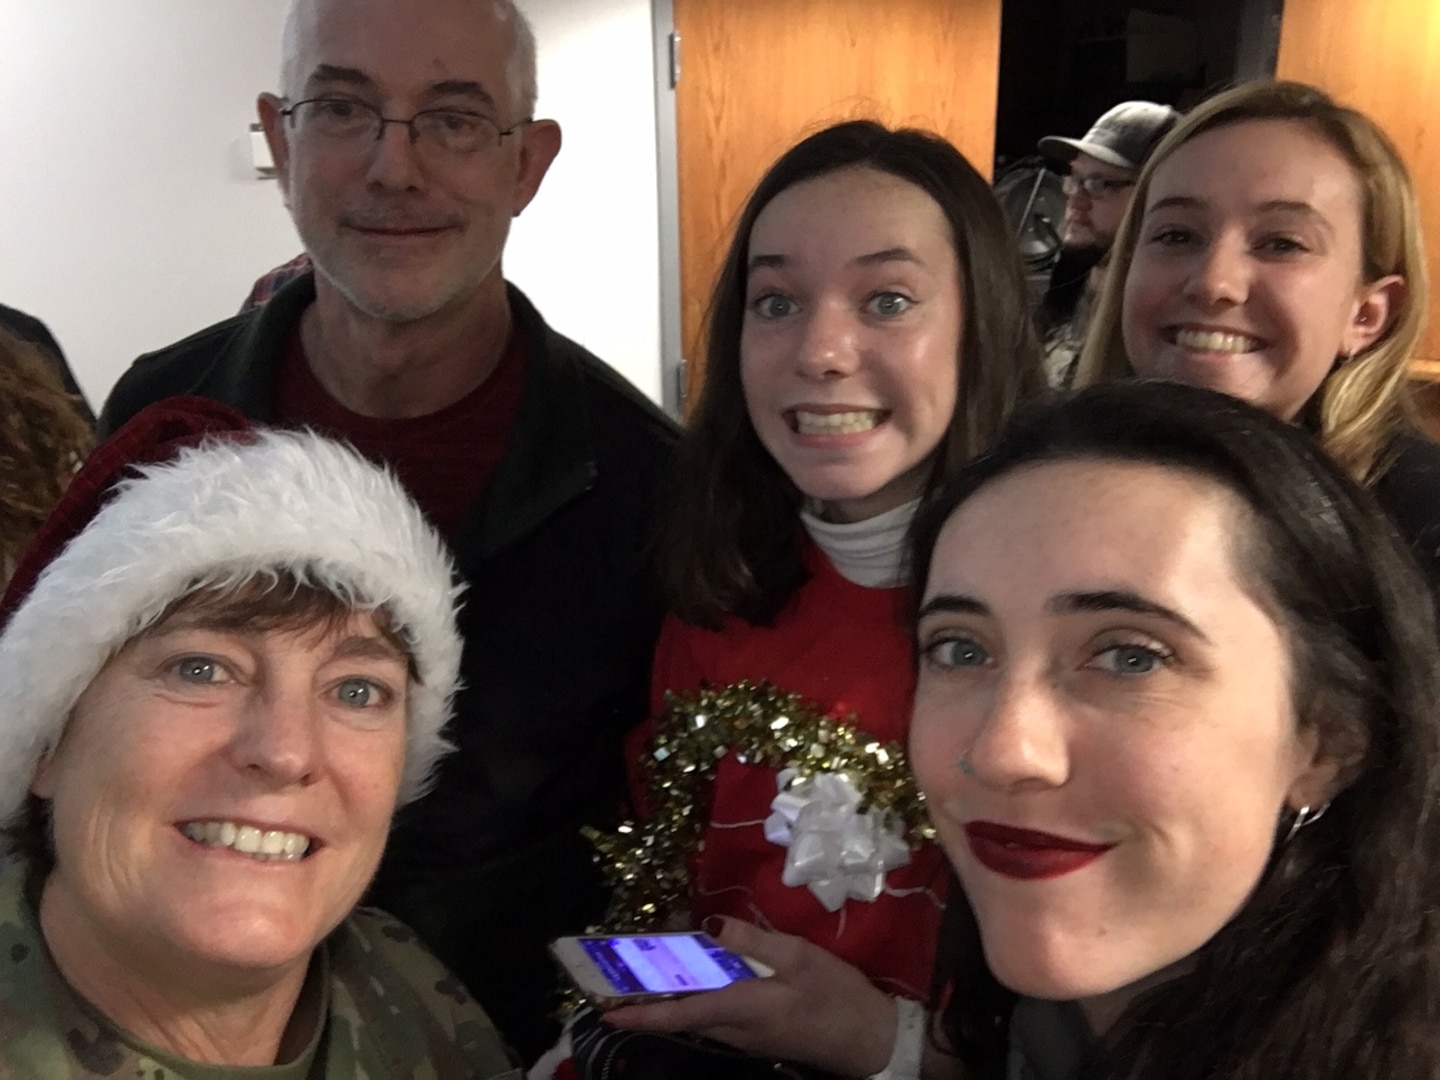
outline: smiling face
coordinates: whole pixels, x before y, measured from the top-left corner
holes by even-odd
[[[962,331],[961,274],[948,223],[938,204],[919,187],[888,174],[864,167],[845,169],[794,185],[776,196],[757,218],[750,238],[746,308],[741,339],[741,378],[749,415],[761,442],[805,495],[821,501],[831,520],[858,521],[895,508],[920,494],[931,457],[949,426],[956,404]]]
[[[1255,886],[1270,856],[1284,808],[1323,805],[1335,768],[1316,760],[1314,733],[1297,729],[1288,686],[1290,659],[1283,634],[1242,581],[1233,552],[1251,525],[1236,499],[1206,479],[1160,466],[1094,461],[1040,464],[992,481],[958,508],[939,536],[917,626],[921,660],[910,740],[913,767],[944,845],[976,914],[988,963],[1001,982],[1023,994],[1081,1001],[1101,1029],[1143,982],[1183,961],[1234,916]]]
[[[57,751],[39,767],[32,791],[51,803],[56,864],[46,881],[41,903],[42,924],[62,969],[84,992],[88,976],[118,967],[142,978],[164,972],[233,977],[302,977],[313,949],[355,906],[378,864],[396,803],[405,756],[408,685],[407,659],[368,613],[300,630],[238,631],[212,619],[190,618],[183,607],[158,627],[133,640],[104,667],[79,699]]]
[[[1361,193],[1355,172],[1332,145],[1302,122],[1267,120],[1235,123],[1205,132],[1182,145],[1153,172],[1133,260],[1125,279],[1122,324],[1125,347],[1136,373],[1175,379],[1238,396],[1284,419],[1292,419],[1313,396],[1340,358],[1371,346],[1386,329],[1402,282],[1394,277],[1363,281]]]
[[[404,124],[385,124],[381,139],[329,137],[315,126],[280,116],[281,100],[264,94],[258,103],[285,196],[301,238],[317,266],[322,299],[332,287],[359,312],[386,321],[410,322],[473,300],[478,294],[503,296],[500,261],[511,218],[529,203],[560,144],[555,124],[543,120],[465,153],[450,151],[425,138],[412,142]],[[408,118],[422,110],[450,110],[493,121],[492,131],[508,129],[521,122],[514,30],[490,0],[310,0],[299,7],[287,49],[285,90],[290,103],[318,97],[366,103],[391,118]]]

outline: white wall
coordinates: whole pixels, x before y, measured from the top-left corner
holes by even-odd
[[[505,257],[507,276],[522,288],[557,329],[577,340],[622,371],[654,401],[661,401],[661,353],[658,173],[650,0],[517,0],[533,24],[539,46],[539,114],[560,120],[564,146],[534,203],[516,222]]]
[[[256,179],[249,163],[247,132],[257,91],[275,88],[283,0],[0,0],[0,275],[0,300],[42,318],[56,334],[90,400],[97,407],[132,359],[234,313],[257,275],[294,255],[299,245],[273,181]],[[535,203],[516,225],[506,268],[557,328],[587,344],[659,401],[660,361],[655,126],[649,0],[522,0],[540,39],[541,111],[562,121],[566,146]]]

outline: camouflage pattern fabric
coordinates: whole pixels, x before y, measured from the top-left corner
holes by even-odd
[[[0,1078],[59,1080],[219,1080],[239,1076],[266,1080],[519,1080],[521,1074],[488,1018],[453,976],[420,946],[412,931],[383,913],[361,908],[321,945],[320,962],[323,1023],[300,1061],[271,1068],[230,1069],[184,1062],[137,1040],[109,1024],[63,980],[48,956],[33,909],[23,898],[24,866],[11,863],[0,870]]]

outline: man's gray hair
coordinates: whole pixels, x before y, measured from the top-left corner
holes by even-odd
[[[513,0],[490,0],[501,23],[510,23],[514,37],[513,45],[506,72],[518,115],[504,118],[508,123],[533,118],[538,97],[537,64],[537,46],[533,29],[528,19]],[[289,0],[282,33],[281,66],[281,93],[294,98],[301,89],[298,84],[301,74],[295,68],[299,50],[299,20],[301,6],[308,0]]]
[[[509,119],[514,120],[528,120],[534,117],[538,98],[537,45],[533,29],[529,20],[512,0],[496,0],[497,7],[506,13],[512,25],[514,40],[509,72],[512,84],[516,91],[517,116]]]

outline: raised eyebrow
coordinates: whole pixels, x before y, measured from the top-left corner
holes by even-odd
[[[852,265],[867,266],[896,262],[906,262],[924,266],[923,260],[911,250],[903,246],[898,246],[862,255],[852,260]]]
[[[1207,643],[1211,641],[1196,624],[1174,609],[1143,597],[1129,590],[1096,590],[1064,593],[1053,598],[1047,606],[1053,614],[1068,614],[1092,612],[1120,611],[1162,619]]]
[[[787,256],[776,254],[761,254],[752,256],[747,265],[747,276],[762,268],[775,268],[782,267],[790,260]]]
[[[902,246],[897,246],[870,253],[863,254],[852,260],[852,265],[865,266],[896,262],[907,262],[923,266],[923,260],[911,250]],[[789,261],[789,257],[777,254],[762,254],[752,256],[747,265],[747,275],[761,268],[782,267]]]
[[[917,613],[917,621],[922,621],[929,616],[942,613],[951,614],[965,614],[986,616],[990,614],[990,608],[977,598],[962,594],[941,593],[931,597],[924,602]]]

